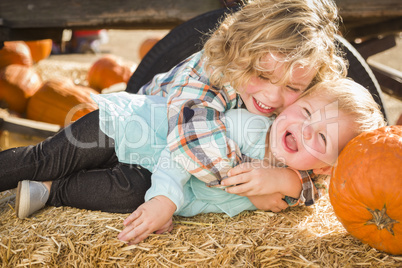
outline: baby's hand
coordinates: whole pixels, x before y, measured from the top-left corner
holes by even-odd
[[[221,181],[222,186],[234,185],[225,189],[229,193],[248,197],[252,196],[269,195],[275,193],[279,193],[296,198],[298,198],[302,190],[302,186],[299,178],[296,172],[288,168],[283,168],[270,166],[267,162],[261,161],[253,161],[255,162],[241,164],[231,169],[228,173],[229,177]]]
[[[243,163],[231,169],[228,174],[229,177],[221,181],[222,186],[232,186],[225,189],[228,193],[235,194],[248,197],[250,196],[270,194],[277,192],[277,189],[274,188],[274,182],[277,181],[277,177],[272,173],[275,171],[273,167],[267,164],[263,161],[255,161],[251,163]]]
[[[288,207],[288,205],[283,199],[283,195],[280,193],[273,193],[273,194],[257,196],[250,196],[248,197],[251,202],[259,209],[267,211],[278,212],[282,211]]]
[[[164,196],[156,196],[140,206],[129,216],[125,219],[123,223],[125,226],[124,230],[116,237],[123,241],[129,241],[129,244],[136,244],[144,240],[151,234],[155,232],[160,233],[167,231],[171,231],[173,227],[172,220],[173,213],[175,212],[176,208],[175,204],[168,198]]]

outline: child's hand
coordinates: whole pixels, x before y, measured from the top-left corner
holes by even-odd
[[[256,196],[261,195],[272,194],[278,192],[278,189],[275,189],[275,185],[278,180],[275,173],[275,168],[262,161],[255,161],[247,163],[243,163],[231,169],[228,173],[228,178],[222,180],[221,185],[226,186],[235,185],[225,189],[229,193],[236,194],[242,196]]]
[[[280,193],[277,192],[269,195],[251,196],[248,197],[251,202],[259,209],[267,211],[278,212],[282,211],[288,207],[288,204],[281,198],[285,197]]]
[[[288,168],[281,168],[270,166],[267,162],[261,161],[256,161],[249,163],[244,163],[233,168],[228,173],[229,177],[220,183],[225,186],[235,185],[224,189],[229,193],[250,197],[251,196],[267,195],[279,192],[283,195],[299,198],[302,190],[302,186],[299,178],[296,172]]]
[[[161,234],[167,232],[171,232],[173,228],[173,223],[172,216],[159,230],[155,231],[155,234]]]
[[[129,241],[129,244],[136,244],[144,240],[151,234],[155,232],[160,233],[167,231],[171,231],[173,227],[172,221],[172,217],[176,209],[176,205],[168,198],[164,196],[156,196],[140,206],[129,216],[125,219],[123,223],[125,226],[124,230],[118,235],[118,239],[125,241]]]

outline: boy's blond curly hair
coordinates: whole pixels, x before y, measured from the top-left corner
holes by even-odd
[[[236,89],[240,89],[247,84],[252,76],[260,75],[264,70],[260,61],[267,53],[275,56],[280,55],[286,66],[286,76],[281,79],[287,81],[293,68],[303,66],[312,66],[317,69],[317,74],[312,84],[318,81],[329,79],[339,76],[346,76],[346,63],[337,50],[335,43],[335,35],[338,30],[338,9],[332,0],[253,0],[246,4],[241,10],[227,16],[204,45],[206,63],[207,67],[212,73],[210,78],[212,85],[221,88],[225,83],[229,83]]]

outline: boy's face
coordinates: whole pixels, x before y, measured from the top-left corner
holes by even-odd
[[[294,103],[301,93],[306,90],[309,85],[316,74],[316,70],[313,68],[295,68],[291,73],[289,81],[283,83],[279,83],[280,79],[285,76],[286,72],[284,63],[279,61],[271,55],[266,55],[262,60],[261,66],[269,71],[257,77],[252,77],[249,84],[241,90],[240,94],[249,112],[265,116],[270,116],[275,113],[277,114],[283,111],[283,109]]]
[[[347,115],[338,109],[338,102],[330,102],[322,96],[313,96],[315,95],[301,98],[282,112],[275,120],[270,131],[270,149],[276,159],[293,168],[300,170],[306,170],[323,168],[334,164],[337,158],[339,153],[348,142],[355,137],[354,125],[354,121],[352,117]]]

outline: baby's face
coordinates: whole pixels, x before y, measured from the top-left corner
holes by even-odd
[[[300,170],[306,170],[322,168],[334,164],[340,152],[343,148],[355,135],[355,125],[352,117],[347,115],[338,109],[338,102],[330,102],[322,97],[314,96],[303,97],[287,108],[277,117],[272,126],[270,133],[270,149],[276,159],[285,164],[293,168]]]

